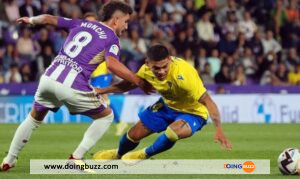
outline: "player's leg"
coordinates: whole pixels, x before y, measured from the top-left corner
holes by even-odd
[[[105,159],[103,160],[112,159],[116,159],[121,157],[125,159],[130,159],[131,157],[128,152],[136,148],[139,143],[139,141],[145,137],[146,137],[155,132],[160,132],[166,129],[168,125],[168,123],[164,118],[167,116],[164,105],[161,99],[157,102],[143,111],[144,112],[139,113],[140,121],[139,121],[125,134],[121,137],[119,144],[119,148],[116,150],[117,149],[102,151],[100,151],[95,154],[93,158],[96,159]]]
[[[161,98],[156,103],[149,107],[145,110],[143,112],[139,113],[140,121],[132,128],[129,131],[127,136],[124,135],[121,139],[126,139],[126,141],[131,141],[133,146],[134,141],[136,143],[140,141],[143,138],[155,132],[159,132],[163,131],[167,128],[168,124],[168,117],[166,116],[171,116],[167,114],[168,110]],[[129,149],[123,151],[122,148],[122,140],[120,141],[119,154],[121,156],[123,155],[122,159],[129,159],[133,157],[135,157],[135,152],[132,157],[129,153],[125,155],[124,154],[131,150],[133,150],[136,146]],[[137,156],[144,159],[145,155],[139,155],[139,152],[137,152]]]
[[[24,121],[20,124],[15,133],[12,141],[7,155],[4,159],[2,165],[1,163],[0,170],[1,170],[5,171],[12,167],[13,167],[16,162],[19,153],[23,148],[25,145],[29,140],[33,131],[39,127],[44,117],[47,113],[49,111],[38,112],[33,108]]]
[[[154,143],[150,146],[145,149],[145,152],[148,157],[152,156],[165,151],[168,150],[173,147],[177,140],[191,136],[191,129],[187,123],[186,125],[186,122],[182,120],[178,120],[169,125],[164,133],[158,137]]]
[[[133,127],[129,129],[129,131],[122,136],[119,142],[119,146],[118,149],[114,149],[96,152],[93,157],[94,159],[103,160],[120,159],[123,155],[130,151],[134,149],[138,146],[140,140],[148,136],[154,132],[152,131],[145,126],[144,125],[141,121],[138,121]]]
[[[107,130],[111,124],[113,120],[114,116],[112,111],[110,107],[108,107],[101,96],[92,91],[88,92],[75,90],[70,88],[64,88],[66,89],[57,91],[57,95],[60,100],[66,105],[69,110],[71,114],[77,114],[86,115],[94,120],[85,132],[83,137],[80,143],[72,154],[71,158],[80,159],[84,157],[85,153],[91,149],[103,135]]]
[[[74,158],[79,159],[83,158],[84,154],[91,149],[104,134],[108,129],[112,122],[114,117],[112,110],[108,107],[102,111],[96,114],[91,115],[87,115],[93,119],[93,122],[85,132],[82,140],[78,146],[75,150],[72,155]]]
[[[53,83],[42,77],[37,91],[35,95],[35,101],[32,109],[24,121],[20,124],[15,133],[12,141],[7,155],[4,159],[0,167],[1,170],[5,171],[12,167],[16,161],[18,154],[29,140],[33,131],[39,127],[49,110],[57,111],[59,106],[61,105],[59,101],[55,98],[51,92],[53,88]]]
[[[119,147],[117,152],[120,157],[127,153],[128,152],[136,148],[141,140],[146,137],[153,133],[153,131],[148,128],[140,121],[138,121],[129,131],[122,136],[119,142]]]
[[[200,117],[194,115],[188,114],[182,114],[184,115],[179,115],[175,120],[174,122],[169,125],[164,133],[165,134],[160,135],[154,143],[150,146],[145,149],[145,154],[149,157],[165,151],[170,149],[173,147],[177,140],[186,138],[192,136],[196,131],[201,129],[206,123],[206,120],[205,120]]]

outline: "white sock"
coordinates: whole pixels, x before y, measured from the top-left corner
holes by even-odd
[[[27,118],[20,124],[15,133],[9,149],[8,155],[6,157],[4,162],[6,163],[13,164],[15,161],[19,153],[28,141],[29,140],[33,130],[34,130],[39,127],[42,122],[40,121],[35,120],[31,115],[32,114],[28,114]]]
[[[74,152],[73,155],[74,158],[79,159],[83,158],[84,154],[94,146],[97,142],[103,135],[107,130],[112,122],[114,117],[113,113],[111,113],[111,114],[102,118],[97,119],[93,121],[93,122],[88,129],[87,129],[81,142]]]

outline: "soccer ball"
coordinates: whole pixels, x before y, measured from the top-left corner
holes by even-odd
[[[281,173],[285,175],[295,175],[300,174],[300,152],[298,149],[294,148],[290,148],[286,149],[279,155],[278,160],[278,166]]]

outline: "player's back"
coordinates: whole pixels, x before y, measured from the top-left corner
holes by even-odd
[[[77,19],[73,20],[59,17],[58,24],[59,27],[63,27],[69,29],[69,34],[64,44],[59,53],[55,58],[51,65],[44,74],[52,79],[64,84],[65,85],[81,91],[91,91],[91,88],[89,84],[89,80],[92,72],[96,69],[98,65],[104,61],[106,56],[112,56],[118,59],[119,53],[119,43],[118,38],[112,29],[103,24],[99,22],[93,22],[82,20]]]

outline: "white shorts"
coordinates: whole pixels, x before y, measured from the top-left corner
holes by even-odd
[[[56,112],[63,104],[67,107],[71,114],[80,114],[91,115],[99,113],[103,111],[107,106],[100,94],[98,96],[94,91],[88,92],[81,91],[73,89],[70,87],[65,86],[61,83],[54,80],[48,77],[49,76],[42,75],[40,81],[35,97],[34,107],[37,111],[50,110]]]

